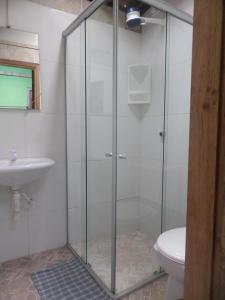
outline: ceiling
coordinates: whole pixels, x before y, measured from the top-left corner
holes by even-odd
[[[191,15],[193,15],[194,0],[164,0],[164,1],[169,3],[176,7],[177,8]]]

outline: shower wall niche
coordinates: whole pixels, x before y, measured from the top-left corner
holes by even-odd
[[[151,83],[151,70],[149,65],[129,65],[128,68],[128,104],[145,104],[150,103]]]
[[[156,21],[132,30],[126,26],[125,9],[120,1],[100,1],[96,0],[65,32],[66,53],[67,138],[68,226],[68,244],[79,255],[89,271],[103,287],[118,297],[145,283],[161,276],[160,268],[155,263],[151,250],[159,234],[164,230],[185,225],[188,148],[192,35],[191,17],[185,14],[172,17],[168,12],[168,5],[163,11],[151,6],[151,1],[137,2],[143,16],[150,17]]]

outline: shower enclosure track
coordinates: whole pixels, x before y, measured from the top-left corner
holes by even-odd
[[[87,264],[71,246],[68,242],[67,245],[67,246],[70,250],[80,261],[84,267],[88,272],[94,279],[105,292],[114,300],[118,300],[127,295],[134,292],[144,286],[154,281],[155,281],[163,276],[165,276],[165,272],[164,271],[160,271],[159,273],[155,275],[155,274],[146,279],[145,279],[129,288],[123,291],[116,294],[111,292],[107,286],[105,284],[96,274],[89,265],[90,264]]]

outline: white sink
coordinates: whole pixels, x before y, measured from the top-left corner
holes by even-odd
[[[47,158],[25,158],[23,159],[18,159],[14,161],[6,160],[0,160],[0,185],[11,187],[14,189],[18,189],[23,185],[34,181],[42,176],[46,172],[47,172],[50,167],[54,165],[55,162],[51,159]]]

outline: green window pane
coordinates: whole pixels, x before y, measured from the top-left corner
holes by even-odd
[[[0,107],[7,108],[26,108],[32,106],[32,71],[31,69],[0,65]]]

